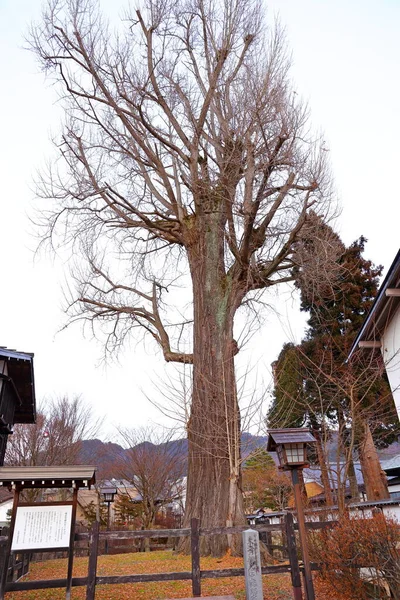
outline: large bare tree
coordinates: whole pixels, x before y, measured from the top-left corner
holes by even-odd
[[[193,394],[188,428],[189,458],[186,522],[195,516],[207,527],[244,523],[240,478],[240,425],[233,359],[239,350],[233,334],[234,318],[239,307],[256,302],[263,290],[291,280],[295,244],[311,210],[327,215],[331,196],[325,149],[310,129],[307,109],[292,89],[284,36],[278,25],[266,28],[263,17],[264,7],[256,0],[182,0],[177,3],[163,0],[145,0],[141,9],[127,14],[117,34],[112,32],[94,0],[50,0],[40,22],[31,29],[31,44],[44,69],[55,82],[65,114],[62,135],[56,142],[61,153],[60,163],[53,163],[39,185],[39,196],[56,201],[44,216],[48,237],[54,244],[65,243],[73,255],[83,256],[74,269],[76,288],[72,291],[71,318],[83,318],[106,331],[106,349],[114,351],[137,327],[154,339],[167,360],[193,365]],[[216,537],[203,541],[202,552],[220,554],[228,542]],[[177,286],[187,286],[193,295],[191,303]]]

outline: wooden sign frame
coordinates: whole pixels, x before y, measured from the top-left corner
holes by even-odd
[[[34,506],[71,505],[71,521],[69,539],[69,546],[60,548],[54,547],[35,549],[31,550],[38,552],[63,550],[68,552],[67,578],[66,593],[66,600],[70,600],[71,596],[73,563],[74,555],[74,542],[78,491],[78,487],[74,485],[72,502],[61,502],[39,503]],[[9,536],[5,558],[5,565],[8,565],[10,556],[12,552],[21,552],[21,550],[12,550],[12,545],[16,522],[17,510],[19,506],[32,506],[32,504],[19,504],[19,499],[22,486],[18,484],[13,485],[14,496]],[[7,577],[7,567],[0,576],[0,600],[4,600]]]
[[[17,508],[11,549],[11,553],[22,552],[46,552],[67,550],[69,547],[72,524],[73,501],[64,502],[60,502],[20,503]],[[31,543],[21,541],[16,548],[16,536],[22,536],[37,539]],[[47,542],[45,538],[52,535],[54,541],[60,542],[59,544],[55,543]],[[60,520],[64,517],[66,520],[64,527]],[[63,507],[70,509],[63,511]],[[24,520],[24,512],[26,516]]]

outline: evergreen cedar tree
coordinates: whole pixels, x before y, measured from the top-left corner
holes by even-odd
[[[53,161],[38,183],[38,194],[43,200],[44,237],[54,246],[64,245],[71,258],[73,280],[69,313],[72,321],[81,320],[105,340],[106,351],[116,352],[130,336],[142,334],[156,342],[166,361],[192,365],[193,389],[190,417],[187,424],[189,451],[185,528],[195,516],[204,528],[245,525],[241,488],[240,419],[233,357],[239,350],[233,334],[234,317],[241,306],[259,309],[261,291],[293,279],[301,235],[312,211],[328,218],[335,211],[325,142],[310,130],[308,111],[291,88],[285,39],[278,25],[265,27],[263,5],[253,0],[181,0],[178,4],[161,0],[144,0],[142,9],[127,14],[115,36],[93,0],[49,0],[40,23],[32,27],[30,43],[41,65],[59,91],[64,117],[61,136],[56,142],[61,165]],[[236,536],[201,536],[201,553],[222,555],[229,545],[233,553],[241,549]],[[188,296],[180,290],[187,285]]]
[[[330,285],[317,292],[298,273],[297,282],[301,295],[301,310],[309,312],[308,329],[301,345],[285,344],[274,366],[275,374],[274,399],[268,414],[269,427],[297,427],[305,425],[312,428],[319,438],[326,439],[329,427],[333,430],[340,429],[342,448],[350,447],[349,439],[353,440],[360,459],[368,498],[372,500],[388,496],[386,483],[383,479],[372,438],[377,446],[383,447],[393,442],[399,432],[398,420],[392,396],[384,370],[380,352],[361,351],[350,364],[346,362],[349,350],[377,293],[382,267],[376,267],[363,256],[366,239],[362,237],[346,248],[331,228],[321,222],[320,226],[325,232],[325,236],[342,249],[338,257],[339,268]],[[321,444],[317,442],[318,458],[321,463],[328,461]],[[315,242],[310,238],[306,243],[309,252],[315,252]],[[349,460],[350,476],[352,469],[352,445]],[[325,486],[328,497],[329,481]]]

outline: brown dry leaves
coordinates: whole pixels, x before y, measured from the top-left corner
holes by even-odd
[[[98,576],[183,571],[191,571],[191,556],[182,556],[168,551],[158,552],[123,554],[98,557]],[[96,592],[96,600],[163,600],[167,598],[182,598],[191,596],[191,581],[172,581],[170,582],[159,582],[98,586]],[[202,580],[202,592],[203,596],[233,594],[236,600],[245,600],[245,592],[244,577],[208,579]],[[264,597],[270,600],[291,600],[293,597],[289,575],[270,575],[263,578]],[[32,563],[29,575],[23,580],[53,579],[66,576],[67,563],[65,559]],[[6,600],[64,600],[66,590],[58,589],[6,593]],[[242,568],[243,559],[227,555],[221,559],[206,557],[201,559],[201,570],[209,570],[231,568]],[[87,558],[75,558],[73,577],[87,576]],[[86,591],[85,587],[75,587],[72,591],[72,600],[84,600]],[[331,600],[333,594],[321,587],[318,600]]]

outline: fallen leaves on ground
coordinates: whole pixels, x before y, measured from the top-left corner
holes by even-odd
[[[104,556],[99,556],[97,572],[98,576],[108,576],[147,573],[178,572],[191,570],[191,558],[168,551],[158,551],[149,553],[134,553]],[[96,600],[159,600],[184,598],[192,595],[191,581],[171,581],[97,586],[96,591]],[[245,585],[243,576],[229,578],[203,579],[201,584],[203,596],[220,595],[233,595],[236,600],[245,600]],[[22,580],[42,580],[66,577],[67,559],[59,559],[40,562],[32,562],[29,574]],[[293,596],[289,575],[269,575],[263,577],[264,598],[271,600],[291,600]],[[6,600],[63,600],[65,596],[65,589],[49,589],[7,593]],[[206,557],[201,559],[201,570],[211,570],[243,567],[243,559],[227,555],[221,559]],[[88,558],[74,558],[73,577],[83,577],[87,575]],[[85,600],[86,587],[73,587],[72,592],[72,600]],[[321,588],[318,600],[331,600],[333,595]]]

